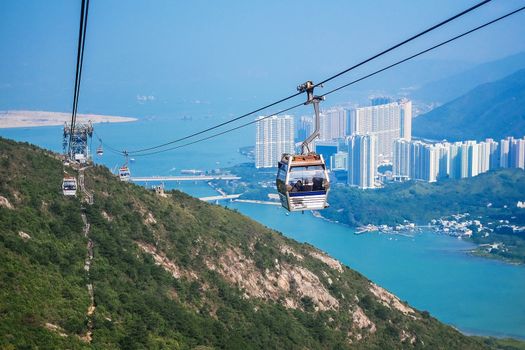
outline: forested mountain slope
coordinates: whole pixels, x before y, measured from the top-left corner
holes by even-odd
[[[60,191],[64,168],[57,156],[33,146],[0,139],[0,348],[75,349],[79,348],[168,349],[216,348],[233,349],[388,349],[403,348],[480,349],[486,347],[481,339],[468,337],[406,304],[357,273],[309,245],[297,243],[233,211],[202,202],[175,190],[163,197],[135,185],[121,182],[104,167],[96,166],[84,170],[86,187],[94,194],[94,205],[82,204],[80,198],[65,198]],[[93,285],[93,305],[86,285]],[[92,241],[93,260],[88,259]],[[69,174],[78,172],[68,167]]]

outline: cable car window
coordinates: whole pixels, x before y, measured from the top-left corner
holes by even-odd
[[[326,181],[325,173],[324,169],[322,165],[316,165],[314,166],[303,166],[291,167],[290,171],[290,175],[288,184],[292,187],[291,192],[321,191],[325,190],[325,185]]]
[[[285,182],[286,181],[287,165],[281,164],[279,166],[278,176],[277,174],[277,179],[283,182]]]
[[[76,188],[76,183],[72,181],[68,181],[64,182],[63,188],[67,190],[77,189]]]

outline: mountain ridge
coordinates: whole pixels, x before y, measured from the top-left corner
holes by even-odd
[[[486,138],[493,138],[498,141],[508,136],[521,137],[525,136],[525,69],[522,69],[500,80],[481,85],[452,101],[414,119],[413,124],[413,132],[415,136],[433,139],[446,139],[450,141],[475,140],[482,140]]]

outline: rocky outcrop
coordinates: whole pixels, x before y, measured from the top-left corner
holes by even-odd
[[[313,251],[309,253],[312,257],[313,257],[321,261],[327,265],[331,268],[341,273],[343,272],[343,268],[340,262],[335,259],[324,254],[317,252]]]
[[[287,245],[281,245],[280,248],[280,252],[283,254],[288,254],[292,256],[298,260],[301,261],[305,258],[300,254],[298,253],[292,248]]]
[[[276,260],[274,269],[263,272],[259,270],[253,260],[245,256],[237,249],[230,248],[219,259],[218,264],[207,260],[208,268],[217,271],[227,280],[245,291],[245,297],[252,297],[276,301],[289,308],[300,309],[305,298],[310,299],[316,310],[322,311],[339,308],[339,301],[332,296],[321,282],[318,276],[304,267],[285,264],[280,264]]]
[[[347,335],[349,343],[353,343],[354,340],[359,341],[366,337],[367,335],[375,333],[377,330],[375,323],[369,319],[369,318],[360,307],[356,305],[352,313],[353,329],[349,331]]]
[[[113,217],[109,215],[106,211],[101,211],[101,214],[103,218],[109,222],[112,222],[113,221]]]
[[[155,264],[162,267],[168,272],[175,278],[179,279],[182,275],[180,267],[178,266],[164,255],[163,253],[159,251],[153,246],[149,244],[141,242],[135,242],[143,252],[150,254],[154,258]]]
[[[414,310],[408,306],[404,305],[396,296],[382,288],[373,283],[370,283],[370,287],[369,289],[371,293],[379,299],[382,304],[390,308],[393,308],[401,312],[406,315],[415,314]]]
[[[156,224],[157,222],[157,220],[156,220],[151,212],[148,212],[145,219],[144,218],[144,223],[147,224],[151,225],[152,224]]]
[[[29,234],[28,234],[22,231],[19,231],[18,234],[22,239],[26,241],[32,238],[31,237]]]
[[[361,330],[367,328],[368,328],[370,333],[374,333],[376,330],[376,326],[368,317],[364,312],[359,306],[356,306],[354,312],[353,310],[352,317],[353,323],[355,327]]]
[[[58,335],[62,337],[66,337],[68,336],[63,328],[59,326],[48,322],[44,324],[44,328],[45,328],[48,330],[58,334]]]
[[[8,209],[14,209],[13,205],[10,203],[8,199],[2,196],[0,196],[0,207],[4,207]]]
[[[407,341],[412,345],[416,343],[416,336],[408,332],[403,329],[400,335],[400,341],[403,342],[407,342]]]

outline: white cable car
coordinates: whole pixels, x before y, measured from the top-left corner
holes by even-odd
[[[99,146],[96,151],[96,153],[98,156],[102,156],[103,154],[103,149],[102,145],[99,145]]]
[[[125,161],[124,165],[119,168],[118,176],[121,181],[126,181],[124,182],[130,181],[131,175],[130,170],[128,166],[128,153],[125,151],[124,150]]]
[[[63,195],[68,196],[76,196],[77,186],[77,181],[75,177],[65,176],[63,179],[62,187]]]
[[[131,174],[127,164],[126,164],[119,168],[119,179],[122,181],[129,181],[131,176]]]
[[[278,171],[276,181],[277,188],[282,206],[289,211],[320,210],[325,209],[328,205],[327,200],[330,184],[325,162],[322,156],[310,151],[310,146],[313,140],[318,137],[320,132],[319,103],[324,98],[313,95],[314,85],[310,80],[297,88],[302,92],[307,91],[307,102],[304,104],[313,104],[315,115],[315,131],[302,143],[302,154],[298,155],[294,154],[283,154],[281,160],[278,164]]]

